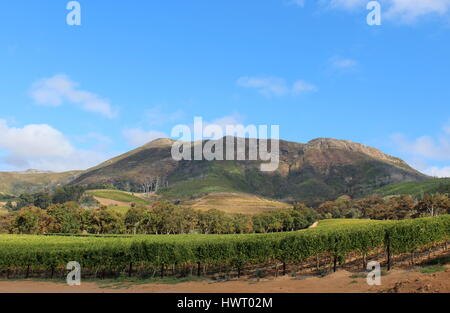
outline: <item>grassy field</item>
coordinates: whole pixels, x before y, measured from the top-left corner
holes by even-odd
[[[212,193],[205,196],[192,200],[183,202],[182,205],[196,210],[205,211],[212,209],[216,209],[228,213],[257,214],[263,213],[263,212],[290,208],[291,206],[285,203],[274,200],[261,197],[255,195],[239,193]]]
[[[120,215],[125,216],[128,211],[130,210],[130,206],[116,206],[112,205],[114,206],[108,206],[108,209],[120,214]]]
[[[396,184],[388,185],[378,189],[372,192],[374,194],[378,194],[382,196],[399,195],[407,195],[420,196],[426,193],[450,193],[450,178],[443,178],[441,179],[434,179],[418,182],[408,182]]]
[[[137,204],[148,205],[150,202],[146,200],[136,196],[131,193],[117,190],[109,190],[105,189],[103,190],[93,190],[87,191],[87,192],[95,197],[103,199],[107,199],[120,202],[127,203],[131,203],[133,202]]]
[[[2,205],[0,205],[0,216],[6,215],[8,214],[8,210],[2,207]]]
[[[337,227],[344,227],[349,226],[349,227],[357,225],[372,225],[384,223],[389,223],[389,221],[367,220],[369,219],[329,219],[325,220],[321,220],[318,225],[316,229],[331,229]]]

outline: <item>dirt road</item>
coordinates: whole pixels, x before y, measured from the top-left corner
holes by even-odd
[[[435,292],[446,293],[450,292],[450,269],[447,265],[447,270],[437,273],[425,274],[415,269],[409,270],[394,270],[382,277],[382,286],[368,286],[366,279],[363,275],[356,275],[346,271],[339,271],[322,278],[318,277],[299,276],[295,277],[288,276],[270,279],[265,279],[258,281],[254,279],[248,280],[238,280],[222,282],[215,282],[210,280],[195,282],[187,282],[176,284],[139,284],[122,282],[118,283],[86,282],[79,286],[71,287],[63,283],[45,282],[27,280],[19,281],[0,281],[0,293],[315,293],[390,292]]]

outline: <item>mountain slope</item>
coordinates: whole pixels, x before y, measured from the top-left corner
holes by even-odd
[[[24,172],[0,172],[0,191],[4,193],[18,195],[22,193],[30,193],[37,192],[48,189],[52,189],[58,186],[66,185],[77,177],[82,171],[73,171],[60,173],[46,172],[33,170],[29,170]]]
[[[218,193],[211,193],[205,196],[196,199],[183,202],[183,206],[202,211],[206,211],[212,209],[216,209],[228,213],[257,214],[268,211],[287,209],[293,206],[281,202],[252,195],[241,193]]]
[[[406,195],[420,196],[427,193],[446,193],[450,194],[450,178],[439,178],[416,182],[406,182],[388,185],[372,191],[372,193],[382,196],[399,195]]]
[[[183,199],[200,197],[212,192],[243,192],[277,199],[302,201],[312,203],[336,198],[344,193],[353,196],[364,195],[377,188],[394,183],[421,181],[429,178],[413,169],[400,159],[387,155],[376,149],[348,141],[324,138],[319,138],[305,144],[280,140],[280,164],[277,171],[270,173],[260,171],[261,160],[255,161],[174,161],[171,156],[171,148],[173,141],[168,139],[160,139],[108,161],[79,175],[71,184],[111,184],[120,189],[138,192],[143,190],[158,178],[160,187],[158,193],[165,197]],[[247,152],[250,141],[245,141]]]

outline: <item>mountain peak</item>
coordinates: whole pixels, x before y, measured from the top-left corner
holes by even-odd
[[[404,161],[398,158],[389,155],[384,153],[378,149],[358,143],[347,140],[342,140],[330,138],[318,138],[308,142],[307,146],[318,149],[332,149],[345,150],[349,151],[362,153],[373,158],[386,162],[392,163],[402,167],[408,166]]]
[[[175,141],[169,138],[158,138],[144,145],[144,147],[148,148],[155,147],[160,147],[171,146],[174,142]]]
[[[17,173],[24,174],[48,174],[53,172],[51,171],[40,170],[34,169],[28,169],[28,170],[20,172]]]

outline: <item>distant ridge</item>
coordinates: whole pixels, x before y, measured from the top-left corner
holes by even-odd
[[[259,170],[260,161],[174,161],[171,156],[172,139],[159,139],[107,161],[82,173],[73,180],[70,184],[105,184],[112,185],[119,189],[137,192],[141,191],[142,185],[151,180],[160,179],[158,191],[161,195],[170,198],[195,198],[213,192],[243,192],[281,200],[315,202],[333,199],[345,194],[355,197],[367,194],[376,189],[394,183],[421,181],[430,178],[411,167],[401,159],[388,155],[377,149],[349,141],[329,138],[317,138],[305,144],[280,140],[280,165],[277,171],[272,173],[264,173]]]

